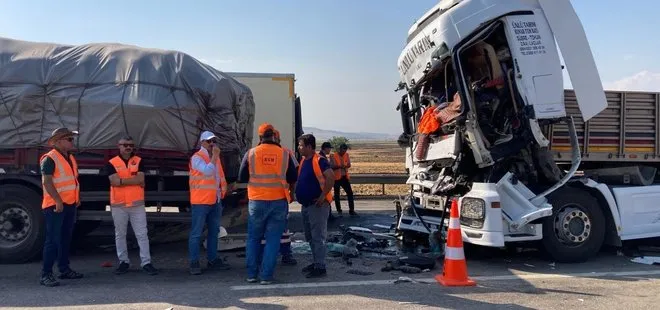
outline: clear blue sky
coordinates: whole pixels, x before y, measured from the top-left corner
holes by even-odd
[[[438,0],[328,0],[324,1],[298,0],[227,0],[205,1],[153,1],[141,0],[89,1],[3,0],[0,12],[0,36],[23,40],[75,44],[95,42],[118,42],[156,48],[180,50],[225,71],[295,73],[297,77],[297,91],[302,98],[304,125],[344,131],[400,132],[399,116],[394,108],[401,94],[392,92],[399,80],[396,63],[405,41],[408,29],[414,21],[435,4]],[[639,84],[660,85],[659,41],[656,30],[660,28],[660,21],[657,17],[660,1],[636,0],[633,5],[624,5],[622,1],[606,0],[575,0],[574,5],[584,25],[599,67],[603,83],[608,86]]]

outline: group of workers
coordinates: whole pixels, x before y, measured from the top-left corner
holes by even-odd
[[[324,142],[320,152],[316,153],[316,138],[311,134],[304,134],[297,139],[301,162],[297,161],[295,153],[280,144],[279,132],[270,124],[264,123],[258,127],[259,144],[246,153],[241,164],[237,182],[247,184],[248,206],[248,237],[246,247],[247,281],[251,283],[272,284],[278,256],[282,254],[282,264],[296,265],[289,242],[280,241],[289,238],[288,225],[289,204],[294,201],[300,202],[305,237],[312,251],[313,263],[303,268],[303,273],[309,278],[323,277],[327,274],[325,261],[326,251],[327,222],[332,219],[330,203],[334,200],[338,215],[342,214],[339,198],[340,186],[348,196],[350,216],[356,215],[348,170],[351,166],[346,144],[342,144],[337,152],[330,154],[332,146]],[[76,217],[76,209],[80,204],[80,189],[76,159],[71,153],[78,132],[58,127],[47,141],[52,149],[40,158],[43,190],[42,208],[45,218],[46,235],[43,252],[43,261],[40,284],[51,288],[60,284],[53,274],[53,265],[58,261],[59,279],[79,279],[84,275],[70,268],[69,253]],[[227,270],[232,267],[218,256],[218,238],[223,207],[222,199],[235,188],[235,183],[229,184],[225,178],[217,136],[209,131],[203,131],[199,137],[200,149],[191,156],[189,164],[189,181],[191,212],[191,227],[188,243],[189,272],[193,275],[201,275],[200,251],[203,229],[207,227],[206,245],[207,269]],[[144,195],[145,178],[143,161],[135,153],[135,141],[128,135],[118,140],[119,155],[109,160],[103,171],[110,180],[110,207],[115,229],[116,252],[119,262],[114,274],[125,274],[130,267],[126,238],[129,221],[138,243],[142,270],[151,276],[159,273],[151,262]]]

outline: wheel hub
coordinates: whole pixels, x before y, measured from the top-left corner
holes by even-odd
[[[591,233],[591,229],[592,225],[589,216],[583,211],[577,208],[571,207],[566,207],[560,211],[555,219],[555,232],[562,242],[577,245],[584,243],[589,237]]]
[[[28,236],[32,224],[29,215],[24,209],[17,207],[10,207],[2,212],[0,215],[0,237],[6,240],[14,242],[22,240]]]

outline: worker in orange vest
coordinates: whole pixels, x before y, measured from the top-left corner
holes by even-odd
[[[45,241],[43,251],[43,261],[40,284],[49,287],[54,287],[60,284],[53,275],[52,268],[57,259],[60,279],[80,279],[84,275],[71,269],[69,259],[70,246],[73,233],[76,215],[76,208],[80,206],[80,191],[78,179],[78,167],[74,156],[70,153],[74,148],[74,136],[78,135],[78,131],[72,131],[66,128],[59,128],[54,130],[47,142],[53,149],[40,157],[40,168],[42,176],[43,197],[41,206],[44,214],[45,228]]]
[[[200,149],[191,157],[189,165],[189,181],[192,225],[189,238],[189,253],[190,273],[195,276],[202,273],[199,257],[201,238],[205,223],[208,229],[207,238],[207,269],[227,270],[231,267],[223,260],[217,257],[218,245],[218,237],[222,212],[222,200],[230,189],[226,181],[220,155],[221,151],[217,145],[218,139],[211,131],[204,131],[200,136]]]
[[[141,262],[141,267],[148,275],[156,275],[158,271],[151,262],[150,249],[146,216],[144,188],[145,184],[144,163],[140,157],[134,154],[135,144],[132,137],[124,136],[118,142],[120,154],[114,157],[107,163],[105,170],[110,182],[110,203],[115,231],[115,242],[119,265],[114,274],[124,274],[129,270],[130,264],[126,240],[127,229],[129,220],[139,246]]]
[[[304,156],[300,164],[298,172],[298,181],[296,189],[296,196],[298,201],[302,206],[301,211],[306,240],[309,242],[313,258],[313,263],[303,268],[303,272],[307,278],[316,278],[323,277],[327,274],[325,261],[327,252],[326,245],[327,229],[328,217],[331,209],[330,204],[332,200],[332,194],[329,192],[333,189],[334,177],[333,172],[326,158],[323,157],[316,153],[316,140],[314,136],[310,134],[305,134],[298,138],[298,148],[300,153]]]
[[[339,146],[339,151],[334,153],[332,156],[332,167],[335,175],[334,192],[335,207],[340,217],[342,213],[340,202],[340,187],[343,188],[347,195],[349,206],[349,214],[352,216],[357,216],[354,207],[354,200],[353,193],[350,181],[350,175],[348,170],[351,166],[350,158],[347,152],[348,146],[343,143]]]
[[[275,142],[275,129],[271,124],[265,123],[257,128],[261,144],[249,150],[243,159],[239,172],[239,183],[247,183],[249,205],[248,228],[248,238],[246,248],[247,280],[250,284],[257,282],[257,273],[260,272],[259,277],[262,284],[266,285],[272,283],[280,244],[280,239],[286,228],[286,220],[288,209],[288,204],[291,199],[291,190],[297,179],[295,165],[288,153]],[[266,243],[262,254],[260,242],[265,237]]]

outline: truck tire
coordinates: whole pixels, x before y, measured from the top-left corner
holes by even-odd
[[[41,194],[30,188],[22,185],[9,184],[0,186],[0,263],[23,263],[35,259],[42,251],[45,235],[45,225],[44,218],[41,207]]]
[[[583,262],[596,255],[600,250],[604,242],[606,226],[606,220],[597,199],[588,192],[573,187],[564,187],[557,190],[548,196],[549,203],[553,204],[553,214],[543,220],[543,237],[542,242],[544,251],[556,262],[566,263]]]

